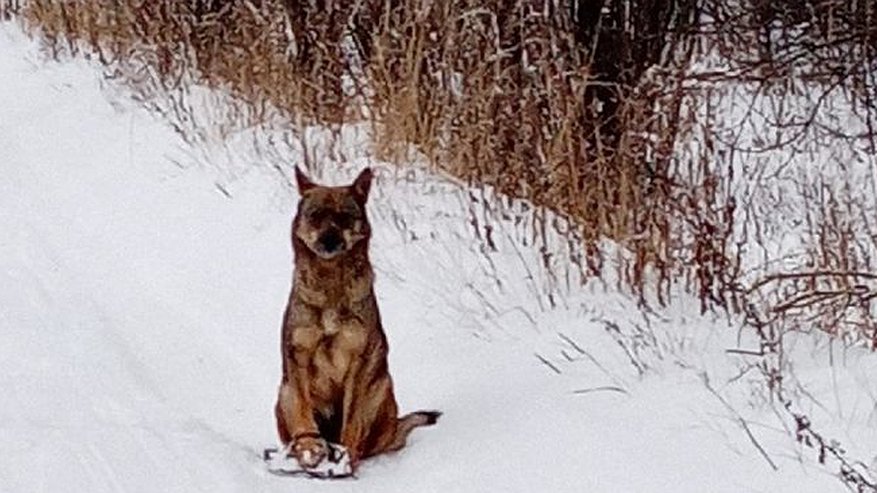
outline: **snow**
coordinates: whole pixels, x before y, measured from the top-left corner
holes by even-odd
[[[680,303],[663,312],[645,316],[627,296],[597,284],[568,288],[552,309],[541,287],[550,279],[539,254],[514,241],[522,233],[509,221],[496,232],[497,252],[483,251],[468,223],[470,210],[487,215],[461,186],[417,168],[401,171],[370,158],[361,127],[346,128],[339,144],[346,164],[328,167],[324,182],[343,183],[368,163],[379,171],[370,206],[378,298],[391,346],[390,365],[401,410],[438,409],[445,413],[435,426],[416,430],[402,452],[365,461],[355,480],[327,482],[270,475],[261,459],[262,448],[275,445],[273,407],[280,371],[279,328],[292,274],[288,231],[296,200],[295,191],[274,172],[243,166],[260,158],[243,135],[230,144],[195,151],[160,121],[104,86],[97,69],[85,62],[45,63],[32,43],[12,25],[0,24],[0,375],[0,492],[68,491],[322,491],[793,492],[847,491],[845,487],[782,427],[787,424],[759,397],[757,372],[743,373],[745,360],[725,352],[753,341],[737,334],[735,321],[697,313],[697,303]],[[873,453],[873,385],[866,376],[875,364],[860,352],[848,356],[862,364],[831,366],[856,385],[844,387],[856,404],[845,414],[827,406],[821,416],[861,458]],[[797,376],[825,397],[837,391],[823,365],[815,363]],[[778,469],[774,471],[738,423],[742,418]],[[288,169],[302,156],[273,156]]]

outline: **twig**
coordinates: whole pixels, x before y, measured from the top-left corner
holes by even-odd
[[[725,353],[732,354],[739,354],[755,356],[764,356],[765,354],[763,349],[756,351],[757,350],[739,349],[734,348],[732,349],[727,349]]]
[[[708,377],[706,373],[702,372],[700,375],[702,380],[708,391],[716,397],[723,405],[727,410],[734,414],[735,418],[744,430],[751,442],[767,462],[774,471],[778,470],[778,468],[762,446],[758,442],[745,420],[711,385]]]
[[[551,369],[558,374],[562,374],[561,370],[556,366],[546,359],[539,354],[538,353],[534,353],[535,355],[540,361]]]
[[[771,282],[781,280],[823,277],[858,277],[868,279],[877,280],[877,274],[868,272],[848,271],[826,270],[815,270],[817,271],[786,273],[777,273],[768,275],[763,278],[754,284],[747,290],[747,294],[751,293]]]
[[[562,333],[558,332],[558,336],[580,354],[584,356],[619,387],[622,385],[622,381],[614,375],[595,358],[591,353],[587,351],[580,345],[574,341],[568,336]]]
[[[624,389],[620,387],[614,386],[598,386],[600,387],[595,387],[580,389],[573,391],[574,394],[586,394],[594,392],[605,391],[617,392],[622,394],[629,395],[629,393]]]

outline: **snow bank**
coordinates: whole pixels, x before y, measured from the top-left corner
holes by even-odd
[[[323,180],[341,184],[367,163],[380,171],[370,208],[374,230],[373,259],[378,274],[377,291],[392,350],[390,362],[402,410],[437,408],[445,413],[437,426],[417,431],[403,452],[367,461],[356,481],[322,482],[274,477],[265,472],[259,452],[275,442],[272,409],[279,373],[279,324],[292,276],[288,230],[296,199],[294,190],[269,166],[245,166],[265,157],[287,168],[301,155],[264,154],[249,143],[270,141],[266,135],[241,135],[213,149],[192,149],[154,117],[102,89],[98,71],[84,62],[43,63],[33,45],[11,25],[0,25],[0,300],[0,444],[0,491],[292,491],[302,488],[347,491],[787,492],[845,491],[840,482],[797,445],[756,389],[760,376],[724,350],[740,345],[733,322],[698,315],[696,302],[645,316],[628,297],[596,285],[570,288],[553,303],[539,290],[547,276],[538,254],[514,242],[514,224],[500,222],[495,251],[485,251],[468,224],[470,211],[485,214],[462,187],[419,170],[400,172],[370,158],[364,129],[345,128],[336,153],[326,152],[321,159],[347,161]],[[864,414],[873,401],[863,400],[852,412]],[[322,129],[310,129],[314,142],[321,142]]]

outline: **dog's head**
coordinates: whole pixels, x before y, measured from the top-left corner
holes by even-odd
[[[336,187],[323,186],[313,183],[297,166],[295,171],[298,187],[301,197],[293,229],[293,235],[315,254],[324,259],[332,259],[348,252],[361,242],[370,238],[370,229],[366,215],[366,204],[373,174],[369,168],[362,171],[351,185]]]

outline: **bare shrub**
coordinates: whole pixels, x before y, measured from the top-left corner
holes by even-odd
[[[874,241],[875,175],[877,163],[874,159],[877,91],[874,81],[877,42],[877,10],[872,2],[848,2],[837,0],[797,0],[791,3],[748,0],[740,3],[706,2],[698,30],[711,48],[694,77],[700,86],[726,92],[713,99],[727,104],[722,110],[728,121],[714,119],[709,123],[723,153],[714,157],[735,171],[735,194],[739,199],[735,239],[748,258],[739,261],[747,271],[731,285],[739,307],[759,307],[756,328],[779,321],[785,330],[821,330],[850,343],[874,345],[873,309],[870,283],[877,247]]]
[[[683,173],[673,155],[684,97],[680,80],[647,69],[659,61],[663,38],[671,28],[670,16],[650,32],[651,42],[601,29],[590,18],[552,3],[483,1],[425,2],[411,0],[340,2],[327,8],[300,2],[258,1],[131,2],[31,0],[22,15],[52,55],[87,53],[114,68],[115,78],[170,93],[192,81],[227,89],[244,103],[230,118],[245,120],[239,125],[257,125],[277,114],[299,125],[316,122],[331,125],[367,118],[374,124],[376,149],[380,156],[398,161],[407,158],[412,144],[431,164],[473,185],[490,187],[505,196],[526,199],[539,207],[525,219],[531,222],[529,241],[544,241],[556,215],[572,219],[572,226],[563,231],[579,244],[579,278],[600,275],[605,264],[597,244],[603,238],[612,238],[634,254],[620,259],[618,280],[644,298],[650,291],[666,302],[671,278],[685,273],[706,304],[723,300],[718,292],[729,266],[725,247],[730,220],[717,169],[703,160],[695,173]],[[163,109],[182,133],[196,132],[182,93]],[[629,63],[622,65],[606,54],[615,50]],[[612,9],[613,22],[623,22],[623,10]]]
[[[597,3],[481,0],[372,0],[320,3],[271,0],[115,2],[103,0],[29,0],[20,15],[51,56],[85,54],[106,63],[113,78],[129,84],[144,104],[163,114],[192,143],[210,125],[226,135],[241,127],[284,124],[295,127],[365,121],[372,125],[375,150],[380,157],[399,162],[422,155],[434,167],[484,190],[495,217],[472,218],[473,228],[489,246],[495,218],[518,216],[520,241],[542,247],[545,257],[552,228],[574,243],[569,264],[580,281],[605,274],[606,265],[618,266],[615,279],[642,299],[667,302],[678,279],[699,296],[704,310],[717,305],[739,310],[751,301],[746,286],[759,281],[746,250],[784,234],[770,196],[780,173],[749,165],[754,159],[779,160],[773,153],[804,158],[825,139],[846,138],[855,147],[872,133],[870,64],[875,41],[873,8],[834,0],[800,0],[801,8],[791,9],[760,0],[736,3],[639,0]],[[792,180],[810,213],[794,212],[811,247],[799,252],[796,269],[868,270],[874,251],[858,249],[852,266],[825,253],[841,244],[865,245],[860,226],[843,228],[831,204]],[[194,82],[225,90],[237,100],[217,121],[200,121],[191,110],[189,92]],[[865,116],[852,135],[843,121],[831,120],[834,94],[848,95],[851,107]],[[616,261],[607,263],[599,243],[607,237],[621,246]],[[523,213],[511,206],[515,197],[537,206]],[[777,275],[773,256],[761,266],[761,275]],[[743,101],[751,96],[749,108],[723,107],[725,101]],[[868,214],[854,205],[843,213],[858,219]],[[832,189],[838,204],[851,204],[841,189]],[[736,112],[745,116],[729,124],[721,119]],[[756,135],[740,136],[749,127]]]

